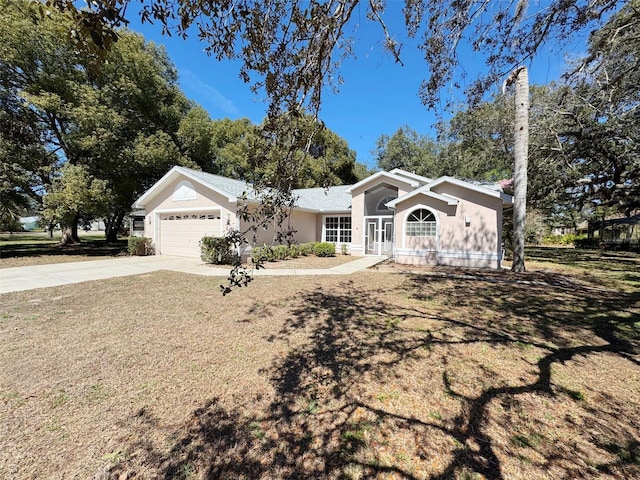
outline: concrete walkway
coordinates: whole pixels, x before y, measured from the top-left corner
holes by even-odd
[[[228,276],[230,268],[226,267],[213,267],[202,263],[201,259],[169,256],[149,256],[147,257],[122,257],[90,261],[29,266],[0,269],[0,294],[83,282],[104,279],[148,273],[163,270],[167,270],[206,276]],[[346,275],[363,270],[383,261],[388,257],[368,256],[327,269],[262,269],[254,272],[254,276],[342,275]]]

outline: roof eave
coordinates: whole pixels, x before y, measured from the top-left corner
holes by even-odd
[[[370,176],[351,186],[351,188],[347,189],[345,193],[352,193],[353,190],[369,183],[373,181],[382,177],[390,178],[399,181],[408,185],[414,188],[420,187],[420,184],[405,177],[404,178],[398,175],[383,171],[378,172]]]
[[[434,187],[446,182],[464,188],[496,198],[500,198],[504,204],[513,204],[513,197],[502,192],[473,184],[447,176],[444,176],[425,186],[430,190]]]
[[[167,183],[178,177],[178,175],[182,175],[210,190],[211,190],[227,198],[231,202],[237,201],[237,197],[234,195],[210,184],[194,175],[188,170],[179,166],[175,166],[170,170],[138,199],[132,206],[132,208],[145,208],[146,203],[155,197]]]
[[[321,209],[316,211],[319,213],[325,214],[328,213],[341,213],[339,214],[347,213],[351,214],[353,210],[349,209]]]
[[[396,205],[407,200],[419,195],[424,195],[428,197],[436,199],[445,203],[450,206],[456,206],[459,202],[458,200],[450,196],[433,192],[429,190],[424,187],[416,190],[385,204],[388,208],[395,209]]]

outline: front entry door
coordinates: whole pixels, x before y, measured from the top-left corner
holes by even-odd
[[[365,221],[365,254],[372,255],[391,255],[393,252],[393,217],[377,217],[375,218],[367,218]]]
[[[377,219],[373,220],[366,220],[366,229],[365,250],[365,254],[377,254],[378,246],[378,223]]]
[[[391,255],[393,252],[393,219],[382,219],[383,229],[383,235],[381,249],[381,254],[386,255]]]

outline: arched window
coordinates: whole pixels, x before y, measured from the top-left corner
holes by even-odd
[[[423,208],[420,208],[410,213],[407,218],[406,225],[406,236],[417,237],[436,237],[436,219],[434,214],[428,210]]]
[[[390,202],[396,198],[398,197],[390,196],[386,196],[382,199],[381,199],[377,206],[377,212],[384,212],[389,211],[389,209],[386,205],[386,203]]]
[[[172,200],[176,201],[187,200],[193,200],[197,198],[195,190],[193,186],[190,182],[186,181],[180,181],[175,188],[173,193]]]

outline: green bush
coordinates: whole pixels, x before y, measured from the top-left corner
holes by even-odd
[[[313,254],[313,249],[314,243],[305,243],[299,245],[300,249],[300,255],[305,256],[307,256]]]
[[[300,245],[296,244],[291,244],[289,247],[289,256],[292,258],[298,258],[300,255]]]
[[[595,249],[600,248],[600,242],[599,238],[578,238],[574,240],[574,244],[575,248],[588,249]]]
[[[335,256],[335,244],[327,242],[318,242],[313,245],[313,252],[316,256],[321,257],[330,257]]]
[[[341,246],[341,254],[344,255],[348,255],[348,247],[346,243],[342,243]]]
[[[270,262],[295,258],[299,256],[315,255],[319,257],[326,257],[335,256],[335,244],[326,242],[315,242],[313,243],[254,247],[251,251],[251,256],[253,263],[259,263]]]
[[[542,238],[542,245],[570,245],[575,244],[576,240],[587,238],[583,235],[579,235],[571,233],[568,233],[563,235],[548,235]]]
[[[268,246],[261,247],[254,247],[251,251],[251,256],[253,263],[271,262],[275,260],[275,256],[272,247]]]
[[[214,264],[233,264],[237,259],[237,254],[235,251],[232,241],[229,237],[219,237],[205,236],[200,240],[201,258],[205,263]]]
[[[274,259],[277,260],[286,260],[289,256],[290,253],[289,246],[285,245],[277,245],[273,247],[272,246],[273,250]]]
[[[128,253],[133,256],[142,256],[153,255],[155,252],[152,243],[151,239],[146,237],[128,237]]]

